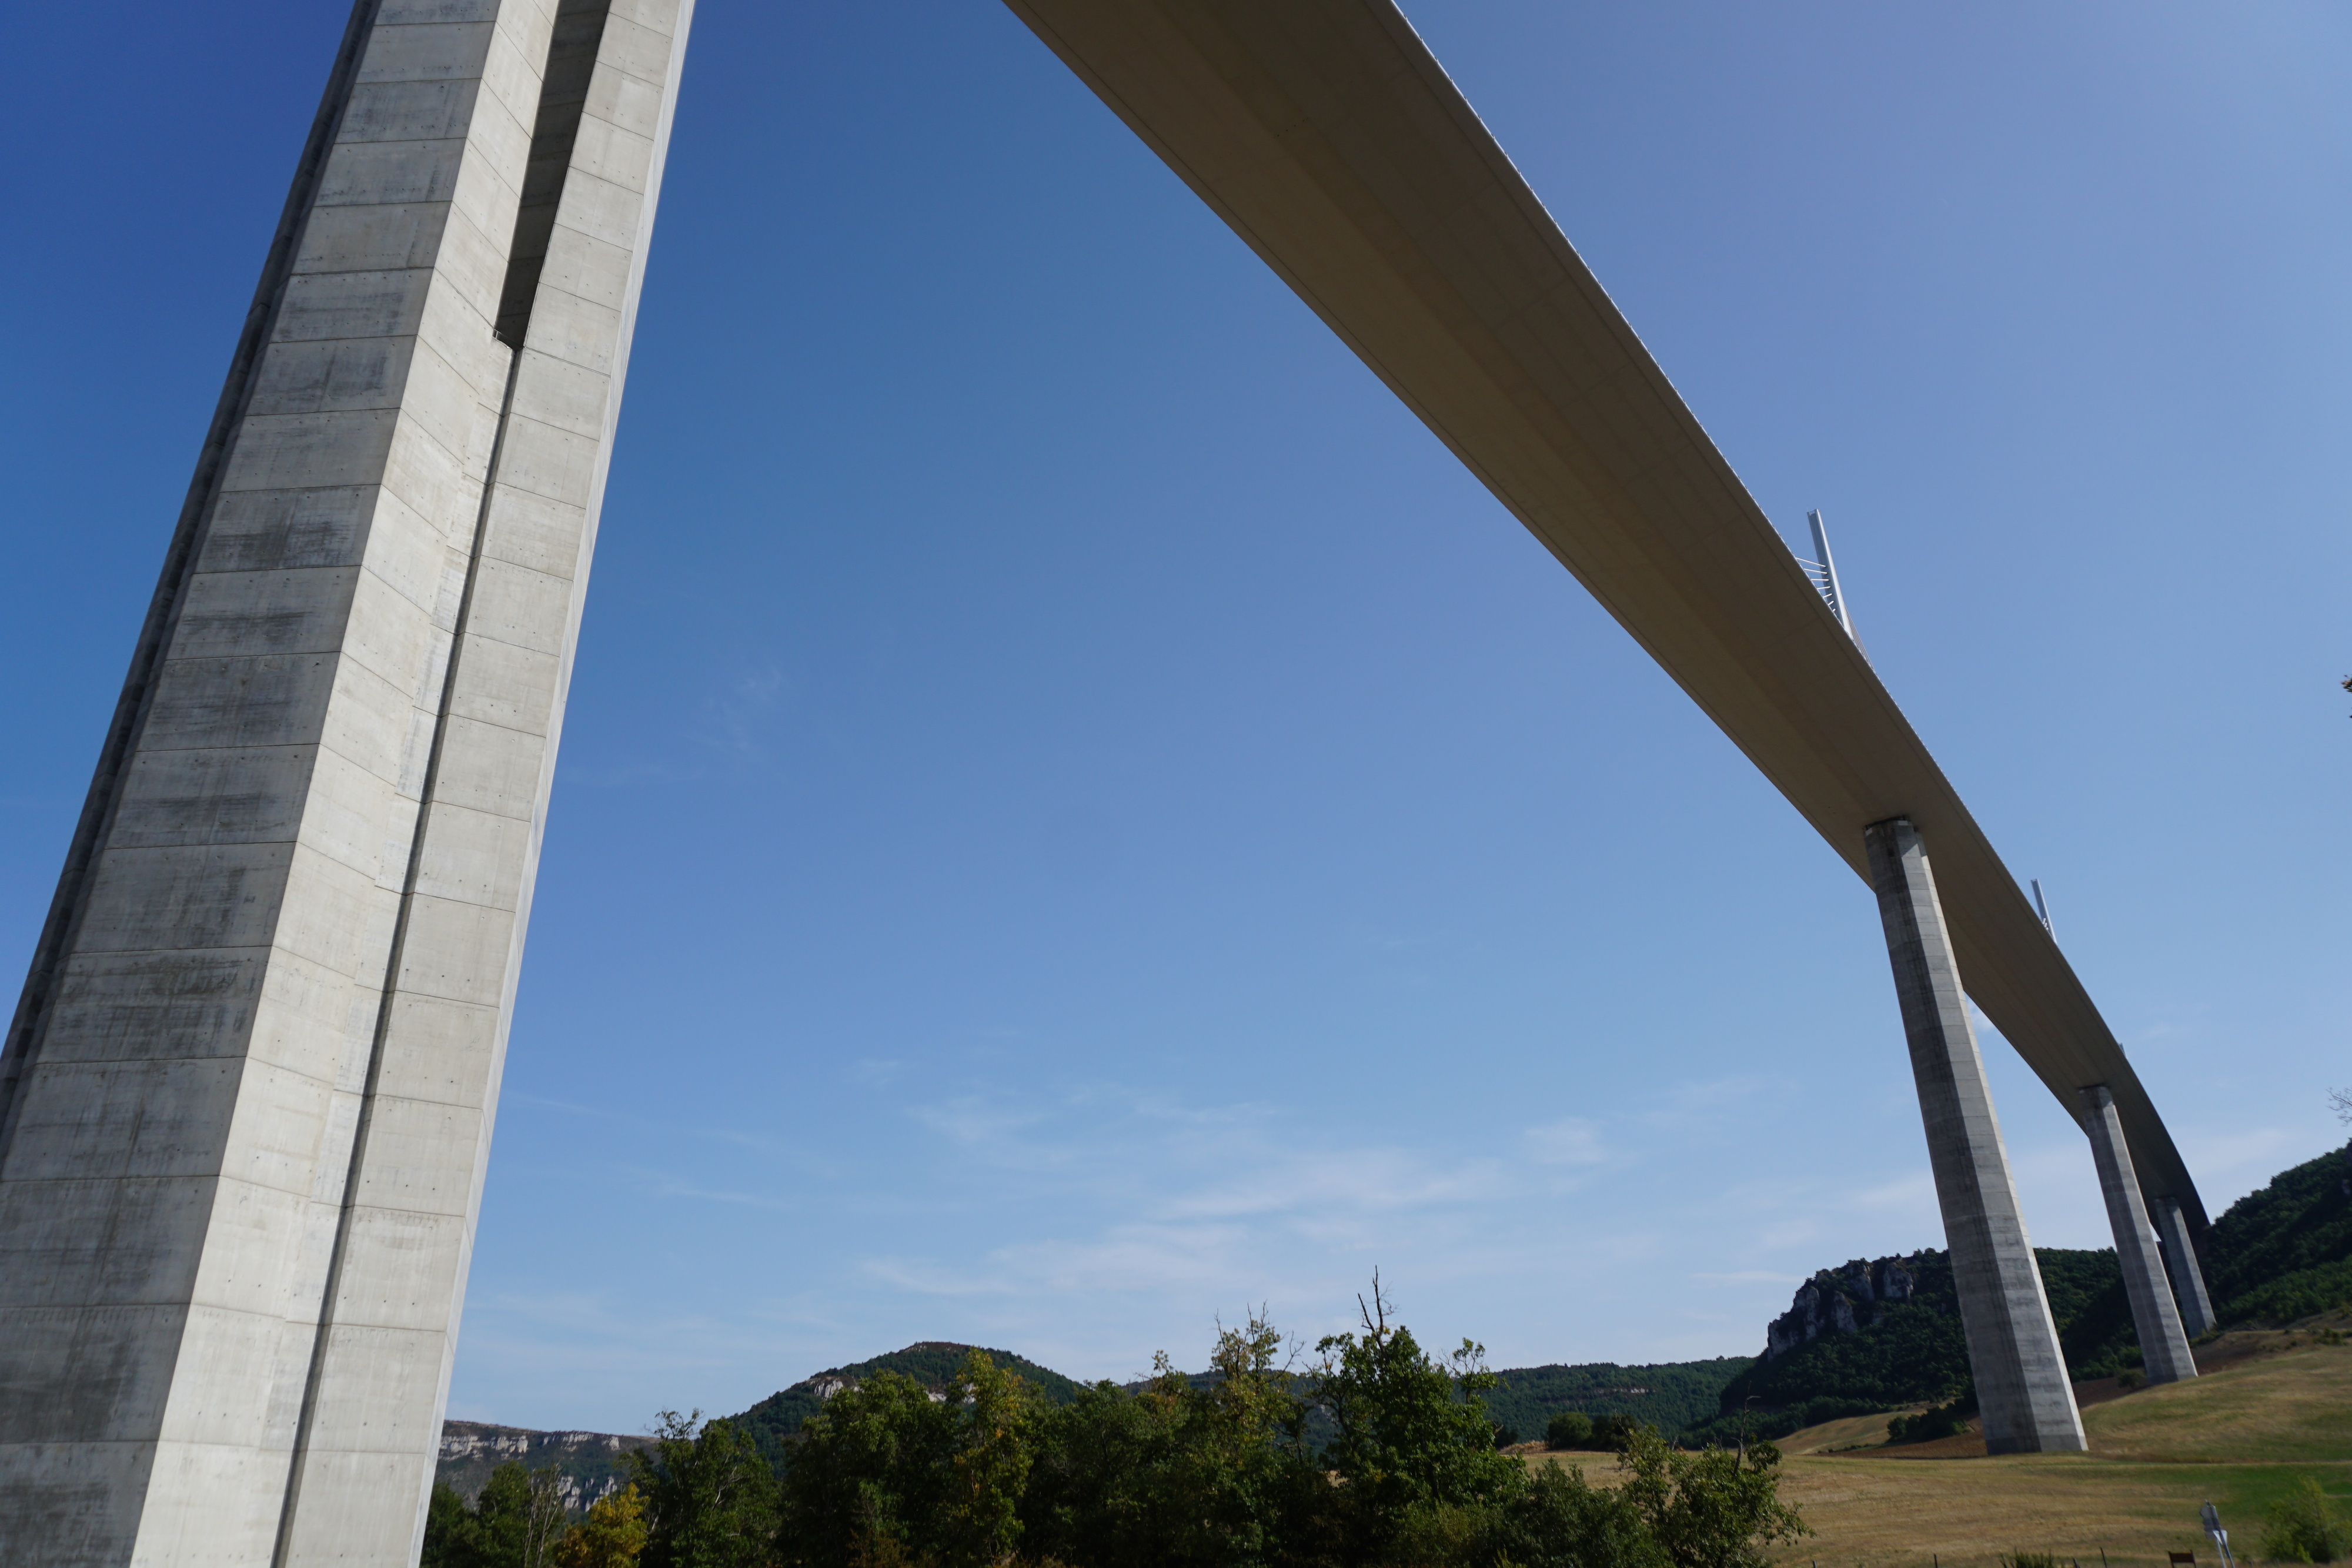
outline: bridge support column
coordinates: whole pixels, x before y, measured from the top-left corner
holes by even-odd
[[[2091,1161],[2098,1165],[2098,1189],[2107,1201],[2107,1223],[2115,1231],[2115,1261],[2124,1264],[2124,1293],[2131,1301],[2131,1327],[2140,1330],[2140,1362],[2147,1370],[2148,1383],[2176,1383],[2197,1375],[2197,1360],[2189,1353],[2189,1339],[2180,1330],[2180,1312],[2173,1309],[2173,1293],[2164,1281],[2164,1264],[2157,1256],[2157,1232],[2147,1227],[2147,1209],[2140,1202],[2140,1177],[2131,1171],[2131,1145],[2124,1142],[2124,1123],[2115,1113],[2115,1097],[2102,1082],[2083,1090],[2084,1130],[2091,1134]]]
[[[192,483],[0,1063],[0,1563],[10,1568],[414,1568],[425,1515],[571,661],[691,0],[358,0]]]
[[[2158,1224],[2167,1270],[2170,1276],[2183,1329],[2191,1340],[2209,1333],[2217,1324],[2186,1217],[2177,1200],[2168,1197],[2159,1201],[2155,1218]]]
[[[2084,1124],[2091,1144],[2147,1377],[2152,1384],[2179,1381],[2198,1375],[2143,1203],[2130,1154],[2109,1089],[2102,1083],[2081,1091],[2086,1110]]]
[[[2082,1451],[2085,1438],[2039,1273],[2029,1244],[1944,917],[1921,838],[1910,820],[1899,818],[1870,825],[1865,841],[1916,1081],[1989,1452]]]

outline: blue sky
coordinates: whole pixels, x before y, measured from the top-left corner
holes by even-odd
[[[816,1369],[929,1337],[1003,1344],[1077,1375],[1132,1375],[1259,1302],[1301,1334],[1341,1327],[1376,1264],[1417,1331],[1483,1339],[1497,1364],[1749,1354],[1802,1273],[1941,1239],[1875,915],[1866,891],[1598,608],[1256,261],[993,0],[882,0],[850,7],[701,0],[585,623],[452,1396],[453,1416],[633,1431],[664,1406],[731,1411]],[[2347,627],[2352,18],[2323,5],[1612,5],[1419,0],[1407,9],[1784,533],[1823,507],[1871,656],[2018,873],[2050,888],[2060,938],[2139,1066],[2214,1207],[2340,1139],[2324,1091],[2346,1081]],[[41,63],[9,96],[5,451],[5,716],[0,950],[26,955],[341,16],[333,0],[186,9],[92,0],[0,21],[10,57]],[[2035,1241],[2105,1244],[2082,1135],[2001,1042],[1985,1043]]]

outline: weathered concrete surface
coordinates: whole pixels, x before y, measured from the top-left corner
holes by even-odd
[[[2179,1204],[2167,1198],[2158,1204],[2157,1213],[2166,1267],[2172,1285],[2185,1333],[2193,1339],[2211,1331],[2217,1323],[2201,1270],[2201,1263]]]
[[[2178,1381],[2198,1375],[2145,1208],[2110,1092],[2102,1084],[2082,1090],[2083,1122],[2090,1141],[2148,1380],[2153,1384]]]
[[[1008,5],[1396,393],[1669,673],[1866,883],[1865,826],[1906,816],[1933,841],[1951,937],[1973,998],[2072,1115],[2081,1084],[2109,1083],[2148,1201],[2174,1196],[2200,1231],[2206,1219],[2185,1163],[2095,1005],[1967,808],[1754,500],[1475,113],[1391,0],[1007,0]]]
[[[1989,1453],[2080,1451],[2086,1446],[2080,1416],[2021,1216],[1930,866],[1920,835],[1907,820],[1897,819],[1871,826],[1866,841],[1919,1098]]]
[[[271,255],[0,1070],[0,1562],[16,1565],[412,1563],[422,1527],[566,683],[690,0],[362,0]],[[538,263],[518,309],[510,254],[520,228]],[[527,191],[551,211],[527,224]]]

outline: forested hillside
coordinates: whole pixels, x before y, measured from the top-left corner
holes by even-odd
[[[1751,1435],[1777,1436],[1817,1422],[1923,1402],[1966,1401],[1973,1392],[1948,1254],[1938,1249],[1901,1258],[1853,1262],[1819,1272],[1800,1287],[1790,1311],[1767,1328],[1767,1354],[1726,1382],[1714,1419],[1695,1419],[1685,1433],[1692,1438],[1731,1440],[1744,1427]],[[2352,1149],[2334,1151],[2292,1168],[2231,1206],[2212,1226],[2202,1261],[2220,1324],[2283,1323],[2352,1300]],[[2077,1381],[2107,1376],[2141,1362],[2137,1337],[2113,1250],[2034,1249],[2071,1375]]]
[[[1624,1365],[1610,1363],[1549,1365],[1500,1371],[1497,1386],[1484,1396],[1491,1419],[1509,1432],[1525,1438],[1541,1437],[1551,1416],[1567,1409],[1595,1416],[1621,1412],[1671,1435],[1716,1414],[1725,1385],[1752,1364],[1750,1358],[1726,1356],[1698,1362]]]
[[[1498,1426],[1520,1437],[1539,1437],[1551,1416],[1570,1408],[1596,1416],[1619,1411],[1670,1434],[1714,1414],[1724,1384],[1749,1364],[1748,1358],[1727,1356],[1700,1362],[1626,1365],[1611,1363],[1561,1364],[1501,1370],[1497,1387],[1485,1395],[1489,1416]],[[934,1390],[945,1388],[971,1346],[929,1341],[883,1356],[815,1374],[765,1399],[732,1420],[746,1427],[771,1458],[828,1399],[881,1371],[898,1372]],[[1082,1385],[1057,1372],[1005,1351],[989,1350],[992,1362],[1021,1374],[1050,1406],[1066,1405],[1076,1398]],[[1205,1391],[1218,1381],[1214,1372],[1187,1375],[1190,1384]],[[1324,1437],[1326,1422],[1310,1418],[1309,1441]],[[1309,1396],[1311,1385],[1301,1378],[1297,1391]]]
[[[780,1458],[784,1442],[798,1434],[808,1416],[821,1409],[828,1399],[884,1371],[900,1374],[933,1391],[943,1390],[975,1347],[945,1342],[921,1342],[897,1352],[817,1373],[770,1396],[730,1420],[751,1432],[761,1449],[772,1461]],[[1081,1385],[1065,1375],[1007,1351],[989,1349],[984,1352],[995,1365],[1019,1374],[1047,1406],[1067,1405],[1076,1397]]]
[[[2325,1310],[2352,1296],[2352,1144],[2281,1173],[2265,1186],[2233,1204],[2212,1226],[2207,1258],[2208,1286],[2221,1322],[2284,1322]]]
[[[1948,1257],[1943,1250],[1925,1249],[1903,1258],[1850,1261],[1839,1269],[1821,1270],[1800,1288],[1790,1312],[1767,1328],[1768,1353],[1726,1383],[1717,1411],[1694,1420],[1687,1432],[1695,1439],[1735,1440],[1743,1426],[1751,1436],[1779,1436],[1821,1421],[1952,1398],[1968,1391],[1971,1378]],[[2035,1254],[2072,1372],[2077,1378],[2108,1375],[2137,1356],[2114,1252],[2037,1248]],[[2116,1342],[2115,1312],[2122,1312],[2123,1344]]]

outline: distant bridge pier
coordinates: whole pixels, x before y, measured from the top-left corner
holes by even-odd
[[[2201,1273],[2201,1267],[2184,1210],[2177,1198],[2168,1196],[2159,1200],[2156,1215],[2167,1268],[2178,1304],[2181,1324],[2188,1337],[2193,1339],[2212,1331],[2217,1322]]]
[[[1908,818],[1894,818],[1865,829],[1868,861],[1890,953],[1989,1452],[2082,1451],[2087,1445],[2042,1285],[2027,1237],[1943,913],[1921,837]]]
[[[2084,1118],[2148,1379],[2153,1383],[2169,1383],[2199,1375],[2156,1244],[2111,1091],[2102,1083],[2084,1089]]]

